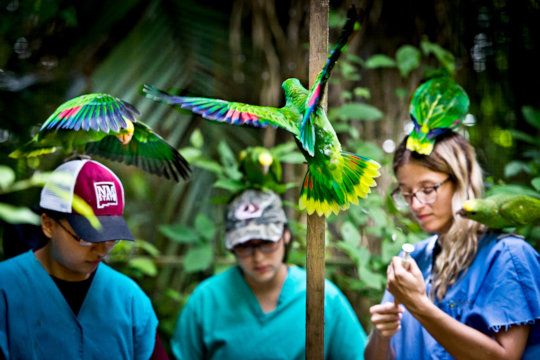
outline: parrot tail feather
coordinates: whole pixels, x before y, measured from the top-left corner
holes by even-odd
[[[370,191],[370,188],[376,185],[374,178],[380,175],[378,170],[380,166],[378,163],[372,160],[358,155],[346,152],[340,152],[343,159],[342,165],[333,170],[323,169],[318,165],[310,165],[304,179],[299,201],[299,206],[300,210],[306,210],[309,215],[316,211],[319,216],[325,215],[326,217],[332,213],[339,214],[339,210],[347,210],[351,204],[358,204],[358,198],[365,198]]]

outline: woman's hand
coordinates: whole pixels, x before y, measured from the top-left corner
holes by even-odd
[[[400,257],[394,257],[389,265],[387,269],[387,289],[394,297],[397,303],[402,304],[413,314],[429,301],[426,293],[426,289],[423,276],[415,261],[411,258],[405,265]]]
[[[388,303],[373,305],[375,306],[370,307],[371,320],[374,325],[374,329],[379,333],[379,335],[385,338],[390,338],[401,329],[401,322],[402,314],[404,311],[403,307],[400,306],[393,303],[388,302]]]

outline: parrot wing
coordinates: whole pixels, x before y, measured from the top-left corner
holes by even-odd
[[[106,133],[113,132],[117,132],[128,127],[125,118],[135,122],[134,115],[139,115],[139,111],[132,105],[120,99],[107,94],[99,93],[93,93],[80,96],[70,100],[59,106],[53,114],[45,121],[39,131],[44,132],[51,130],[68,130],[101,131]]]
[[[283,128],[296,135],[298,132],[298,120],[299,114],[292,112],[288,109],[252,105],[236,102],[231,102],[217,99],[198,97],[192,97],[176,96],[148,85],[143,85],[143,92],[145,96],[155,101],[171,105],[180,105],[181,108],[190,110],[206,119],[220,122],[224,122],[233,125],[247,125],[255,127],[265,127],[270,126]]]
[[[140,121],[134,124],[134,131],[132,140],[127,144],[122,144],[116,136],[110,135],[105,137],[100,141],[88,143],[85,150],[86,154],[95,154],[112,160],[139,167],[148,172],[169,179],[173,179],[178,182],[179,176],[186,180],[189,176],[190,170],[189,165],[179,152],[148,126]]]
[[[431,79],[419,86],[412,97],[410,107],[410,113],[414,126],[407,143],[407,148],[418,153],[428,155],[431,153],[436,137],[447,131],[455,128],[461,124],[467,114],[469,106],[469,99],[464,89],[448,76],[440,76]]]
[[[352,37],[356,34],[360,27],[359,18],[359,14],[354,6],[349,9],[347,16],[347,21],[343,28],[340,36],[336,44],[330,53],[323,68],[322,68],[307,97],[305,107],[305,111],[300,129],[300,141],[304,149],[312,156],[314,155],[315,137],[315,131],[314,127],[315,119],[319,110],[319,105],[326,91],[326,85],[338,59],[345,50]]]
[[[530,196],[524,195],[510,195],[499,206],[499,214],[514,225],[524,225],[533,224],[540,220],[540,200]]]

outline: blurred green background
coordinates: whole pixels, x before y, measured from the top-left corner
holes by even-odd
[[[213,123],[145,99],[139,89],[145,83],[164,89],[175,89],[189,94],[271,106],[283,106],[281,81],[294,76],[308,86],[309,1],[214,0],[139,0],[95,1],[16,0],[0,2],[0,210],[1,226],[31,216],[20,207],[35,205],[39,198],[40,175],[62,162],[61,154],[44,157],[38,161],[15,161],[6,155],[31,138],[47,118],[62,102],[84,93],[106,92],[134,104],[141,113],[140,118],[186,155],[194,171],[189,181],[177,183],[152,176],[138,169],[97,158],[120,175],[126,189],[126,218],[138,242],[117,246],[109,263],[135,279],[152,299],[160,320],[160,332],[166,347],[178,314],[190,293],[200,281],[234,263],[223,247],[223,198],[231,193],[226,181],[237,176],[237,153],[248,146],[259,145],[275,148],[282,162],[285,182],[300,182],[306,169],[290,135],[280,130],[243,128]],[[452,73],[471,98],[470,114],[462,131],[474,145],[485,174],[487,190],[529,193],[538,196],[540,189],[540,97],[537,88],[539,81],[540,2],[536,1],[482,0],[400,1],[369,0],[363,1],[330,1],[330,45],[336,40],[345,18],[346,9],[353,3],[365,10],[366,20],[332,75],[328,93],[329,115],[345,150],[371,157],[384,165],[373,194],[347,212],[327,218],[327,276],[347,294],[367,332],[370,328],[367,308],[380,300],[384,288],[386,264],[405,242],[415,242],[426,236],[407,213],[399,212],[387,196],[395,185],[390,165],[393,149],[407,131],[409,96],[428,73],[444,69]],[[296,210],[299,189],[297,185],[284,194],[295,240],[289,261],[301,265],[305,263],[305,216]],[[537,249],[540,245],[540,226],[518,229]]]

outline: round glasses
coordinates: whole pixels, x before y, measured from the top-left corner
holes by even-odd
[[[451,179],[448,177],[443,181],[437,184],[431,186],[427,186],[415,192],[411,193],[407,193],[401,192],[400,188],[395,189],[392,193],[392,197],[396,204],[403,207],[410,206],[414,196],[421,204],[430,204],[434,203],[437,199],[437,190],[445,183]]]
[[[278,246],[281,241],[281,239],[277,241],[272,241],[264,240],[258,243],[249,243],[240,244],[234,247],[232,251],[235,255],[241,258],[245,258],[253,256],[257,248],[261,253],[266,254],[272,253],[277,250]]]
[[[98,244],[103,243],[105,246],[112,247],[117,244],[120,240],[111,240],[100,242],[89,242],[84,240],[80,237],[79,236],[74,234],[65,227],[59,220],[55,219],[53,220],[67,233],[76,241],[82,246],[87,247],[95,246]]]

